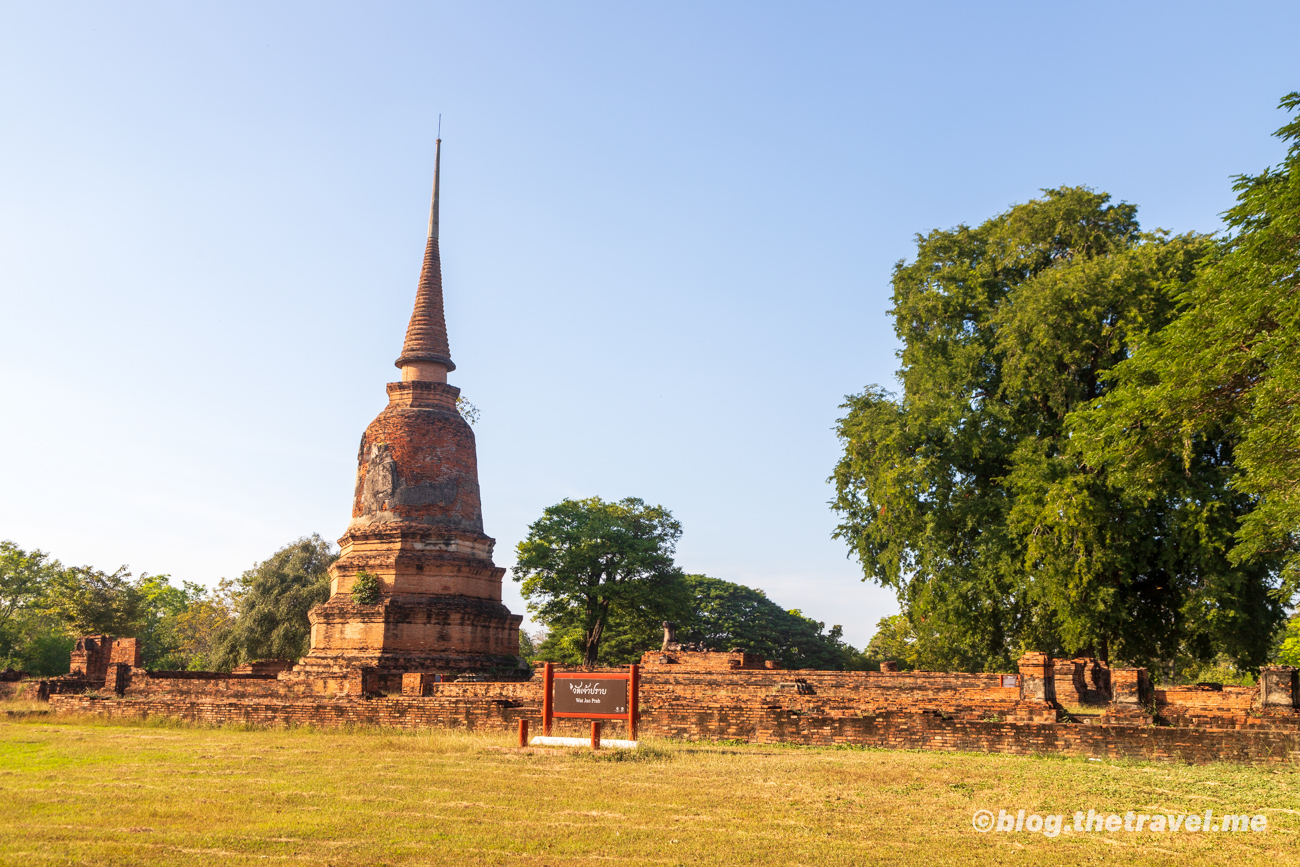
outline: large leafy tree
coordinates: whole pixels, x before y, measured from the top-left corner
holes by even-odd
[[[51,561],[47,553],[38,550],[26,551],[10,541],[0,541],[0,630],[4,629],[14,615],[40,598],[50,580],[62,570],[58,561]]]
[[[1281,166],[1236,178],[1237,204],[1225,214],[1230,232],[1217,242],[1214,254],[1180,296],[1182,314],[1112,373],[1113,389],[1076,425],[1075,434],[1089,462],[1107,466],[1129,486],[1143,488],[1168,475],[1194,472],[1204,453],[1226,437],[1233,440],[1234,490],[1252,498],[1255,508],[1243,517],[1229,558],[1239,564],[1280,559],[1285,565],[1274,597],[1286,603],[1300,588],[1300,118],[1295,118],[1275,134],[1290,145]],[[1280,102],[1285,110],[1300,109],[1300,93],[1291,93]],[[1259,593],[1252,583],[1241,592]]]
[[[236,618],[233,625],[221,640],[215,656],[216,667],[227,669],[245,662],[271,658],[295,660],[308,652],[310,638],[309,609],[328,599],[330,582],[327,568],[337,557],[332,545],[318,535],[311,535],[286,546],[242,575],[234,591]]]
[[[546,509],[517,548],[517,562],[512,572],[535,618],[557,635],[575,631],[581,634],[582,659],[585,665],[597,665],[606,628],[613,618],[646,628],[680,613],[685,599],[684,581],[673,559],[681,527],[668,510],[631,497],[613,503],[596,497],[580,500],[567,499]]]
[[[768,598],[764,592],[742,585],[702,575],[688,575],[687,580],[691,602],[690,617],[678,625],[679,639],[698,642],[717,650],[742,649],[781,663],[785,668],[844,669],[856,659],[856,652],[842,641],[842,626],[834,625],[827,631],[824,623],[807,618],[800,610],[785,610]]]
[[[61,622],[45,609],[44,601],[50,584],[62,572],[62,566],[46,553],[38,550],[27,551],[10,541],[1,541],[0,546],[0,668],[18,668],[40,675],[61,674],[68,670],[67,653],[71,650],[72,642],[64,633]]]
[[[703,575],[685,575],[684,580],[686,599],[675,618],[678,640],[725,651],[737,648],[756,653],[790,668],[843,669],[860,663],[858,653],[842,641],[842,628],[834,625],[827,631],[825,624],[804,616],[799,610],[784,610],[759,590]],[[661,621],[641,617],[627,617],[614,610],[604,626],[597,663],[604,665],[621,665],[637,661],[646,652],[660,648],[662,641]],[[584,657],[584,633],[576,624],[551,630],[536,652],[537,657],[557,662],[580,663]]]
[[[1126,486],[1081,457],[1070,433],[1072,414],[1087,410],[1112,387],[1105,375],[1173,317],[1178,297],[1212,247],[1209,238],[1141,232],[1134,207],[1085,188],[1060,188],[972,228],[964,226],[918,238],[917,259],[895,268],[893,314],[901,343],[901,396],[873,387],[849,398],[838,429],[845,451],[834,473],[838,532],[864,567],[865,577],[895,589],[927,659],[958,669],[1004,667],[1022,650],[1115,652],[1127,660],[1148,661],[1192,650],[1208,657],[1215,645],[1232,646],[1238,658],[1257,665],[1278,612],[1267,594],[1267,565],[1236,566],[1228,561],[1232,538],[1251,503],[1230,489],[1232,441],[1223,436],[1206,438],[1183,472],[1165,474],[1141,489]]]
[[[136,636],[146,613],[147,596],[141,584],[149,579],[147,575],[137,581],[125,565],[110,573],[85,566],[63,569],[55,576],[47,589],[45,604],[48,610],[62,621],[73,635],[102,634],[117,636]]]

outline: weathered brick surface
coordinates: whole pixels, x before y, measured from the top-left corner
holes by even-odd
[[[501,583],[505,570],[492,563],[494,540],[483,533],[473,432],[456,409],[457,389],[445,383],[415,380],[388,384],[390,403],[366,430],[361,442],[352,522],[340,542],[341,556],[331,567],[331,598],[311,611],[311,651],[294,670],[312,678],[346,679],[346,670],[360,665],[378,668],[385,690],[399,691],[402,675],[412,671],[456,672],[489,671],[501,673],[517,665],[519,615],[512,615],[501,601]],[[377,577],[383,598],[375,605],[353,603],[352,588],[362,570]]]
[[[242,664],[234,668],[231,673],[237,675],[262,675],[275,676],[282,672],[291,670],[294,664],[290,661],[277,659],[265,659]]]
[[[641,674],[641,732],[668,737],[868,746],[1212,761],[1288,762],[1300,755],[1300,721],[1289,669],[1258,689],[1204,685],[1152,691],[1144,669],[1114,671],[1116,697],[1099,724],[1072,723],[1051,699],[1056,669],[1042,654],[1023,658],[1018,676],[924,672],[837,672],[772,670],[742,654],[721,653],[646,667]],[[172,716],[202,722],[276,725],[513,728],[522,717],[538,723],[542,704],[542,677],[504,681],[473,677],[441,683],[431,672],[407,672],[393,685],[377,667],[356,666],[334,680],[308,677],[299,671],[271,675],[144,671],[121,663],[110,665],[112,683],[121,685],[122,699],[67,694],[87,688],[84,678],[48,682],[51,702],[59,709],[122,717]],[[584,720],[557,720],[553,733],[581,736],[587,731]],[[620,737],[622,722],[606,725],[607,737]]]
[[[724,672],[746,670],[766,670],[774,667],[760,655],[742,651],[718,652],[703,652],[665,650],[646,652],[640,660],[641,667],[648,669],[668,669],[698,672]]]
[[[946,718],[936,713],[831,714],[775,703],[764,706],[699,707],[691,705],[646,707],[639,721],[640,732],[656,736],[695,739],[735,738],[757,743],[779,742],[812,745],[850,744],[883,748],[1186,761],[1191,762],[1222,761],[1273,763],[1300,761],[1300,731],[1276,729],[1200,729],[1106,725],[1024,724]],[[400,697],[366,700],[274,700],[94,699],[83,696],[55,696],[50,699],[56,710],[83,712],[111,718],[141,719],[160,715],[209,724],[243,723],[263,725],[380,726],[407,729],[442,727],[500,731],[514,730],[520,718],[539,720],[540,704],[507,698]],[[555,720],[554,735],[583,736],[588,725],[583,720]],[[604,721],[608,737],[624,737],[624,726],[616,721]]]
[[[354,526],[399,521],[482,535],[483,530],[474,433],[455,407],[459,389],[446,383],[414,381],[388,384],[390,403],[366,430],[361,442],[353,510]]]
[[[106,635],[91,635],[78,638],[71,656],[70,677],[83,679],[95,683],[103,683],[109,664],[121,663],[131,667],[139,667],[142,661],[140,640],[136,638],[116,638]]]
[[[1098,660],[1090,658],[1053,660],[1054,670],[1054,687],[1058,701],[1074,705],[1100,705],[1109,702],[1111,697],[1109,669]]]
[[[192,698],[290,697],[313,694],[308,683],[294,681],[281,681],[273,674],[256,674],[177,671],[148,671],[136,668],[129,670],[124,695],[131,697],[162,696]]]

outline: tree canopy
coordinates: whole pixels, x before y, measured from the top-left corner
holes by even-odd
[[[690,594],[690,614],[678,626],[678,639],[698,643],[716,650],[740,649],[759,654],[788,668],[840,670],[856,663],[857,653],[842,640],[842,627],[836,624],[827,631],[824,623],[805,617],[800,610],[785,610],[768,598],[763,591],[703,575],[688,575],[686,579]]]
[[[916,261],[897,265],[893,276],[895,329],[902,343],[899,396],[875,386],[849,398],[837,429],[845,451],[834,472],[838,532],[862,564],[865,577],[897,591],[921,655],[946,668],[1003,668],[1027,648],[1067,655],[1088,650],[1139,662],[1189,653],[1207,656],[1222,646],[1246,666],[1263,662],[1281,610],[1269,592],[1271,563],[1231,561],[1235,535],[1251,501],[1231,486],[1233,439],[1214,431],[1197,444],[1183,467],[1132,485],[1085,459],[1071,434],[1075,419],[1113,389],[1108,373],[1175,316],[1179,301],[1203,261],[1215,254],[1212,238],[1141,231],[1134,207],[1083,187],[1062,187],[971,228],[963,226],[918,237]]]
[[[1108,375],[1113,386],[1090,414],[1079,417],[1073,430],[1088,461],[1107,467],[1128,486],[1141,489],[1170,474],[1194,473],[1203,455],[1226,437],[1233,443],[1232,489],[1255,506],[1241,518],[1229,559],[1237,565],[1281,559],[1284,582],[1274,595],[1288,602],[1300,587],[1300,120],[1297,116],[1275,134],[1289,145],[1282,166],[1235,178],[1237,204],[1224,215],[1230,231],[1216,242],[1204,265],[1178,296],[1180,315]],[[1286,111],[1300,109],[1300,93],[1291,93],[1280,101]]]
[[[606,627],[614,619],[648,628],[665,619],[671,619],[681,611],[686,593],[681,572],[674,564],[675,546],[681,535],[681,526],[663,506],[649,506],[636,497],[610,502],[594,497],[581,500],[568,499],[546,509],[517,547],[517,562],[512,572],[535,618],[557,634],[576,629],[582,633],[582,658],[586,665],[597,665]]]
[[[232,621],[227,582],[215,592],[189,581],[175,587],[167,575],[133,575],[125,565],[110,573],[89,566],[65,567],[40,550],[25,551],[12,542],[0,542],[0,667],[13,668],[42,676],[66,674],[75,636],[95,633],[141,638],[143,666],[150,669],[206,669],[214,663],[214,644]]]
[[[0,631],[8,624],[15,614],[41,597],[45,587],[51,579],[63,570],[57,560],[50,560],[48,554],[39,550],[24,551],[12,541],[0,541]]]
[[[856,651],[842,641],[842,628],[836,624],[827,631],[825,624],[806,617],[799,610],[784,610],[760,590],[704,575],[692,574],[683,576],[685,599],[674,618],[678,640],[722,651],[741,649],[781,663],[784,667],[837,670],[864,665]],[[661,621],[640,617],[628,618],[614,613],[605,626],[597,662],[601,665],[623,665],[637,661],[645,652],[659,649],[663,638]],[[574,664],[584,662],[583,632],[574,626],[561,625],[551,629],[535,653],[536,658]]]
[[[270,658],[296,660],[308,652],[310,640],[309,609],[329,598],[330,580],[327,570],[337,557],[332,545],[318,535],[313,534],[288,545],[243,574],[233,589],[235,620],[221,640],[216,655],[217,667],[228,668],[246,662]]]
[[[46,592],[46,605],[49,611],[62,620],[74,635],[105,634],[116,636],[135,636],[145,613],[146,595],[140,581],[135,580],[125,565],[110,573],[86,566],[64,569],[54,576]]]

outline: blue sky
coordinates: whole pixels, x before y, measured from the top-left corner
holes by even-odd
[[[455,383],[482,412],[477,431],[485,524],[503,566],[541,509],[567,496],[638,497],[668,506],[685,526],[678,559],[684,568],[751,585],[864,643],[895,601],[868,583],[832,533],[828,478],[838,454],[833,428],[843,396],[874,382],[892,386],[897,345],[888,314],[892,263],[912,255],[914,233],[980,221],[1051,186],[1083,183],[1139,205],[1144,227],[1213,232],[1232,197],[1229,178],[1279,160],[1277,99],[1300,86],[1300,4],[1038,4],[0,3],[0,20],[0,448],[9,456],[0,489],[0,535],[73,563],[132,568],[207,583],[236,575],[303,533],[336,538],[347,527],[358,437],[384,404],[420,270],[437,115],[443,114],[442,252]],[[507,579],[506,604],[524,610]]]

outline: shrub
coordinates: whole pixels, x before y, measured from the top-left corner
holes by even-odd
[[[351,596],[354,603],[365,605],[374,605],[379,601],[381,596],[379,579],[372,573],[363,570],[358,572],[351,590]]]

